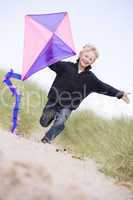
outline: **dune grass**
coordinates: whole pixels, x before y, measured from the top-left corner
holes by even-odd
[[[66,124],[65,130],[56,138],[55,142],[60,145],[66,148],[70,148],[73,154],[77,156],[93,158],[96,162],[100,164],[100,170],[106,174],[110,176],[114,177],[119,180],[129,181],[133,182],[133,119],[125,118],[107,120],[97,115],[91,111],[83,111],[77,112],[77,111],[72,113]],[[40,132],[41,128],[39,120],[43,107],[47,100],[46,93],[38,86],[36,84],[29,81],[21,82],[23,81],[16,81],[12,79],[14,83],[22,94],[21,106],[19,117],[19,122],[18,126],[17,131],[23,135],[29,134],[33,132]],[[6,86],[2,83],[2,79],[5,73],[1,71],[0,74],[0,127],[9,130],[11,126],[12,104],[13,106],[14,99],[9,91]]]
[[[90,111],[79,111],[81,112],[76,112],[72,114],[72,115],[69,119],[66,124],[66,128],[60,136],[56,140],[57,143],[62,145],[65,149],[66,147],[70,148],[73,153],[79,157],[85,157],[94,158],[100,165],[100,170],[110,176],[114,177],[119,180],[129,181],[133,181],[133,119],[125,118],[116,119],[116,118],[108,120],[104,119],[101,117]]]

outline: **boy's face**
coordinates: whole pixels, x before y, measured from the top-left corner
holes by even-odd
[[[86,51],[88,50],[84,51],[83,51],[80,56],[79,59],[79,63],[82,68],[85,68],[89,65],[93,64],[95,62],[96,58],[96,54],[92,51]]]

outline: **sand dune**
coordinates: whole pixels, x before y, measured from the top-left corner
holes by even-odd
[[[117,186],[113,183],[115,181],[106,177],[100,172],[99,172],[95,163],[93,160],[80,160],[72,158],[72,156],[66,153],[56,152],[56,147],[53,145],[38,143],[33,141],[27,140],[3,131],[0,131],[0,196],[0,200],[133,200],[133,193],[126,188],[125,187]]]

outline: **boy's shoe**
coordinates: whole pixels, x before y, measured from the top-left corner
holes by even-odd
[[[50,140],[49,142],[44,136],[41,140],[42,143],[47,144],[45,143],[51,144]]]

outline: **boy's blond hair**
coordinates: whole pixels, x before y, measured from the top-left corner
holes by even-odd
[[[97,59],[99,57],[99,53],[96,47],[90,44],[86,44],[82,47],[84,48],[80,51],[79,56],[80,58],[80,55],[85,51],[89,51],[87,52],[91,51],[95,53]]]

